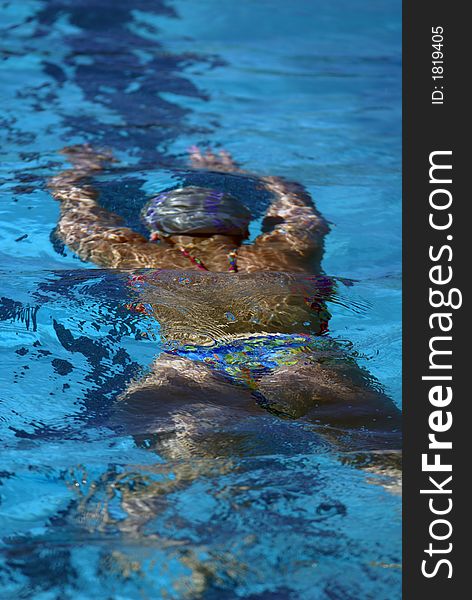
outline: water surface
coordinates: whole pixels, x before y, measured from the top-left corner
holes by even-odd
[[[148,367],[160,349],[158,324],[150,336],[149,323],[125,308],[127,300],[118,276],[104,274],[78,259],[53,236],[59,208],[45,188],[46,179],[65,165],[57,151],[66,144],[87,142],[112,148],[120,162],[97,178],[104,205],[122,214],[132,226],[141,227],[136,213],[150,193],[177,184],[187,176],[186,149],[191,144],[228,148],[249,172],[286,176],[304,183],[333,227],[327,239],[324,269],[328,274],[355,279],[356,284],[343,292],[349,301],[331,305],[330,335],[352,343],[351,350],[400,406],[400,91],[400,4],[396,1],[353,0],[285,2],[281,0],[197,2],[149,0],[28,0],[2,3],[0,145],[1,236],[2,454],[0,460],[2,597],[50,599],[111,598],[218,598],[389,599],[400,597],[401,499],[378,484],[380,478],[346,464],[325,439],[303,423],[268,416],[236,420],[222,435],[213,455],[183,444],[171,456],[155,451],[151,440],[118,433],[106,423],[120,393]],[[269,199],[256,193],[249,183],[236,185],[256,215],[261,216]]]

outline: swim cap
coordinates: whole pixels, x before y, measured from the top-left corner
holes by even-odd
[[[217,234],[239,236],[247,236],[251,213],[239,200],[227,193],[207,188],[189,186],[162,193],[151,199],[143,209],[142,215],[147,226],[152,231],[166,235],[181,234]]]

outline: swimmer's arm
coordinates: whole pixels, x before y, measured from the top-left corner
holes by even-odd
[[[312,254],[321,253],[322,249],[324,236],[328,233],[329,227],[327,222],[316,208],[310,195],[302,185],[295,182],[288,181],[280,177],[267,176],[260,180],[275,199],[266,212],[263,223],[263,228],[268,231],[260,235],[255,241],[255,246],[268,246],[274,244],[283,251],[305,258]]]
[[[246,271],[255,271],[264,270],[294,272],[309,272],[313,273],[321,271],[321,262],[324,246],[324,238],[329,230],[328,223],[317,210],[308,192],[298,183],[290,182],[278,177],[264,177],[260,180],[275,199],[267,210],[263,223],[263,233],[256,238],[252,244],[242,246],[238,252],[238,265]]]
[[[193,168],[198,169],[203,169],[211,171],[234,173],[244,173],[245,171],[238,165],[229,152],[223,149],[217,153],[209,149],[204,152],[197,146],[191,146],[188,150],[190,163]]]
[[[317,246],[329,229],[326,221],[317,210],[310,195],[302,185],[295,182],[288,181],[280,177],[268,176],[257,178],[275,199],[267,210],[264,221],[266,227],[272,227],[272,231],[258,237],[259,242],[267,243],[274,239],[279,241],[280,233],[285,233],[291,232],[293,236],[287,235],[287,245],[293,246],[295,250],[303,250],[303,247]],[[217,153],[209,149],[205,153],[195,145],[188,149],[191,167],[231,173],[248,173],[241,168],[228,151],[222,150]],[[291,240],[294,236],[297,240]]]
[[[62,152],[73,165],[72,169],[66,170],[49,180],[48,185],[53,197],[61,202],[59,223],[56,231],[65,244],[83,260],[93,262],[101,267],[126,268],[170,268],[181,258],[171,249],[166,249],[150,242],[143,236],[124,226],[121,217],[102,208],[97,201],[98,193],[89,182],[90,177],[102,170],[105,163],[113,159],[109,154],[96,152],[90,146],[82,145],[65,148]]]

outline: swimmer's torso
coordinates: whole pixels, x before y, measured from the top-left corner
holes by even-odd
[[[190,344],[209,346],[216,342],[226,342],[238,338],[276,333],[321,333],[329,316],[324,305],[324,300],[329,297],[332,283],[326,277],[304,277],[283,273],[204,273],[164,271],[131,276],[130,285],[134,292],[135,300],[157,319],[161,328],[161,335],[167,343]]]

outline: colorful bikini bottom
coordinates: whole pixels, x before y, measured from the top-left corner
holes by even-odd
[[[206,364],[225,373],[233,378],[239,379],[251,386],[256,384],[257,379],[279,366],[296,365],[303,358],[321,352],[325,353],[333,348],[333,341],[329,338],[300,334],[274,334],[233,340],[229,343],[221,343],[210,347],[185,345],[168,351],[169,353]]]

